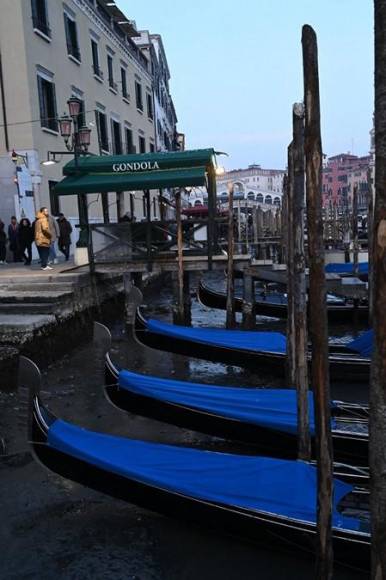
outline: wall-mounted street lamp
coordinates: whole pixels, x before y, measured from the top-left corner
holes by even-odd
[[[79,128],[79,116],[81,113],[82,101],[75,97],[71,97],[67,102],[69,115],[65,113],[59,120],[60,133],[64,140],[65,145],[68,152],[72,152],[74,155],[75,168],[78,168],[79,156],[87,154],[90,145],[91,137],[91,129],[84,125]],[[77,243],[77,247],[88,247],[88,220],[87,199],[85,195],[78,195],[78,202],[79,224],[80,228],[79,239]],[[49,156],[46,163],[50,161]]]

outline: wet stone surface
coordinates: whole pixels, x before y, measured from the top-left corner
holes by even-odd
[[[209,530],[210,525],[200,527],[159,515],[90,490],[48,472],[31,458],[26,440],[25,401],[19,399],[16,393],[0,393],[0,579],[5,580],[36,579],[103,580],[110,578],[117,580],[200,580],[308,579],[313,577],[313,562],[298,554],[286,554],[267,546],[251,545]],[[92,344],[85,344],[43,371],[42,399],[52,412],[64,419],[97,431],[157,441],[215,449],[249,452],[228,442],[121,412],[107,403],[103,394],[100,362],[96,361]],[[113,333],[113,359],[133,370],[160,376],[184,378],[200,382],[253,386],[282,386],[281,382],[262,373],[253,375],[244,369],[190,359],[144,348],[128,337],[120,320],[108,320]],[[147,295],[147,314],[171,321],[171,291],[167,286]],[[225,313],[210,311],[193,301],[193,324],[222,326]],[[365,399],[368,394],[343,386],[339,397]],[[357,579],[366,577],[356,572],[338,569],[335,579]],[[280,328],[280,323],[275,322],[273,327]]]

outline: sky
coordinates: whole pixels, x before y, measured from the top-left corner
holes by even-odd
[[[350,152],[357,155],[367,155],[369,148],[369,132],[372,126],[373,102],[373,3],[368,0],[233,0],[196,0],[189,2],[177,0],[115,0],[129,20],[135,20],[138,28],[161,34],[171,74],[170,88],[178,118],[178,130],[186,133],[186,149],[213,147],[229,154],[228,158],[221,157],[221,162],[227,169],[244,168],[253,163],[258,163],[264,168],[286,168],[287,145],[291,142],[293,102],[302,101],[303,91],[301,33],[303,24],[310,24],[316,32],[318,40],[322,141],[323,152],[328,156]]]

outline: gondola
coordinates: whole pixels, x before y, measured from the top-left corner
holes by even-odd
[[[215,328],[195,328],[175,325],[152,319],[145,319],[140,309],[137,307],[134,329],[136,337],[141,343],[153,348],[217,362],[260,370],[266,368],[270,371],[284,376],[286,361],[286,335],[276,332],[247,331],[239,330],[227,330]],[[330,375],[332,380],[343,380],[349,382],[368,382],[373,340],[373,331],[368,331],[361,336],[345,345],[329,345],[329,357]]]
[[[113,363],[109,353],[111,346],[111,334],[104,325],[94,322],[94,340],[105,357],[105,392],[109,401],[119,409],[219,437],[253,445],[259,453],[295,459],[297,451],[297,408],[296,391],[292,389],[271,389],[218,386],[166,379],[136,373],[120,368]],[[368,465],[368,406],[332,400],[331,406],[334,458],[336,462],[346,462],[360,468]],[[348,477],[362,483],[369,477],[367,469],[351,470]],[[314,437],[313,393],[309,392],[310,428]]]
[[[346,263],[330,263],[325,265],[325,272],[330,273],[337,274],[342,277],[350,276],[354,276],[355,268],[353,261]],[[357,276],[362,280],[367,281],[368,277],[369,269],[368,262],[359,262],[357,266]]]
[[[191,520],[207,528],[213,528],[257,542],[264,541],[274,548],[281,546],[313,554],[316,531],[316,467],[305,462],[215,452],[113,436],[84,429],[55,417],[43,404],[37,391],[40,381],[39,369],[28,359],[21,357],[20,364],[19,385],[25,388],[31,385],[30,408],[30,442],[35,458],[52,472],[106,494],[170,516]],[[334,496],[332,510],[332,531],[335,560],[350,567],[369,570],[370,538],[368,491],[334,478]]]
[[[368,304],[360,304],[355,307],[352,303],[347,303],[344,299],[331,295],[327,295],[327,311],[329,322],[337,322],[352,321],[356,315],[358,321],[368,321]],[[259,315],[280,318],[287,318],[287,296],[285,292],[265,292],[261,290],[255,293],[254,306],[254,314]],[[201,279],[198,289],[198,299],[203,305],[211,308],[226,309],[226,293],[209,287]],[[235,307],[235,311],[242,312],[242,298],[236,295],[234,301]]]

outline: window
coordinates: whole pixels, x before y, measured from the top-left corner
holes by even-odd
[[[58,195],[54,193],[54,188],[57,183],[57,181],[53,181],[49,180],[48,183],[49,192],[50,204],[50,214],[53,216],[57,216],[60,212],[60,206],[59,199],[60,199]]]
[[[127,128],[125,128],[125,133],[126,149],[126,153],[130,154],[135,153],[137,152],[133,143],[133,134],[131,129]]]
[[[39,102],[41,126],[57,132],[58,130],[56,99],[55,86],[52,80],[49,80],[39,75],[37,76],[38,88]]]
[[[78,40],[76,24],[75,20],[69,17],[67,13],[65,13],[64,16],[65,30],[67,46],[68,54],[74,58],[79,61],[81,60],[79,47]]]
[[[272,197],[269,195],[268,194],[265,198],[265,203],[268,204],[272,204]]]
[[[83,100],[78,97],[80,101],[80,112],[77,119],[79,128],[85,125],[86,125],[85,105],[85,104],[84,100]]]
[[[153,120],[153,108],[152,95],[148,93],[146,94],[147,102],[147,114],[149,119]]]
[[[95,40],[91,39],[92,58],[92,62],[93,70],[94,74],[100,78],[103,78],[103,75],[99,65],[99,55],[98,44]]]
[[[108,134],[107,125],[107,119],[105,114],[101,111],[97,111],[96,116],[100,149],[104,151],[109,152]]]
[[[145,138],[141,136],[139,136],[139,153],[146,153],[146,149]]]
[[[155,152],[155,147],[154,143],[150,143],[150,152],[153,152],[151,153]]]
[[[138,110],[143,111],[142,89],[141,83],[135,82],[136,101],[136,105]]]
[[[117,90],[117,86],[114,80],[113,62],[113,58],[112,56],[108,54],[107,57],[108,78],[109,87],[116,91]]]
[[[122,97],[126,99],[128,99],[127,82],[127,77],[126,70],[125,68],[121,67],[121,77],[122,93]]]
[[[112,119],[111,121],[112,131],[112,136],[113,154],[122,154],[121,128],[119,122]]]
[[[31,4],[32,6],[32,17],[33,25],[35,29],[41,32],[46,36],[50,38],[51,36],[51,31],[49,27],[48,17],[47,12],[46,0],[32,0]]]

